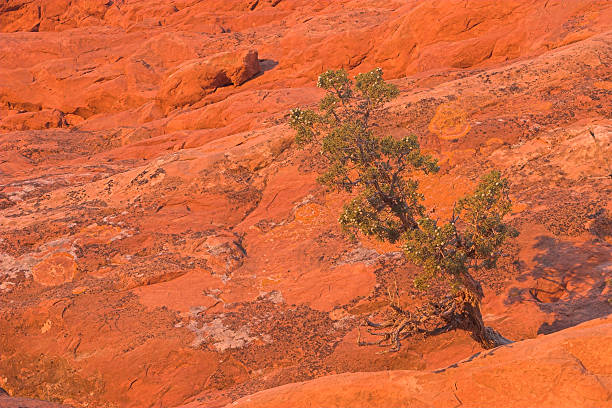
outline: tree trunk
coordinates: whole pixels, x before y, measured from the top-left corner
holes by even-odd
[[[484,296],[480,283],[473,278],[467,271],[461,278],[465,288],[459,292],[454,300],[455,305],[451,314],[444,318],[450,326],[469,332],[472,338],[480,344],[483,348],[488,349],[494,348],[503,345],[512,343],[513,342],[503,336],[494,329],[490,327],[485,327],[480,308],[481,301]]]

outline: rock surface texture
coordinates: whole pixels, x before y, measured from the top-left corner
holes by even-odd
[[[31,399],[25,398],[14,398],[9,396],[0,389],[0,407],[5,408],[70,408],[66,405],[62,405],[49,402]]]
[[[418,408],[441,407],[514,407],[569,408],[581,406],[600,407],[610,406],[612,402],[612,362],[609,351],[609,345],[612,340],[612,318],[597,319],[573,328],[480,353],[446,368],[429,372],[396,370],[371,373],[351,373],[325,377],[307,382],[292,384],[261,392],[239,400],[227,407],[243,408],[326,407],[411,407]]]
[[[439,406],[459,405],[450,386],[465,406],[480,406],[495,386],[505,387],[494,406],[525,406],[529,398],[554,407],[554,401],[520,387],[530,383],[583,407],[609,407],[610,372],[600,354],[611,334],[609,318],[533,340],[612,313],[612,4],[608,1],[310,0],[5,0],[0,3],[0,386],[12,396],[42,399],[77,407],[222,407],[248,395],[287,384],[341,374],[288,388],[308,400],[331,393],[334,380],[346,385],[347,402],[359,383],[387,384],[398,391],[378,406],[389,406],[408,389],[440,390]],[[385,309],[389,291],[399,286],[402,304],[417,304],[424,296],[412,286],[417,269],[404,261],[399,249],[364,240],[357,245],[344,237],[336,221],[345,197],[322,189],[316,182],[319,167],[314,152],[294,149],[286,119],[289,109],[314,104],[322,95],[314,85],[322,70],[344,67],[353,75],[380,66],[401,94],[386,109],[379,129],[398,137],[412,133],[440,160],[441,172],[421,181],[422,192],[441,218],[449,215],[456,199],[471,189],[479,175],[495,166],[510,179],[515,207],[511,222],[522,234],[509,245],[498,269],[480,274],[486,293],[483,312],[486,323],[511,339],[528,341],[481,355],[443,372],[433,372],[482,351],[461,332],[404,341],[401,352],[379,354],[380,348],[356,346],[360,321]],[[282,390],[275,389],[250,400],[265,405],[264,398],[284,404]],[[541,363],[533,372],[524,367],[530,358]]]

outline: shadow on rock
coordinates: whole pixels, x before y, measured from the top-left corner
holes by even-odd
[[[611,300],[612,286],[609,281],[612,276],[612,246],[605,242],[595,241],[580,243],[570,242],[547,236],[539,236],[534,247],[540,253],[533,258],[535,265],[529,272],[522,275],[517,280],[526,284],[519,287],[510,288],[505,304],[510,305],[515,303],[532,301],[544,312],[554,316],[554,322],[541,324],[537,334],[547,334],[571,327],[583,322],[612,313],[612,304]]]

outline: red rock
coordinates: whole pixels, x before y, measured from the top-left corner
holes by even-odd
[[[378,354],[383,348],[357,346],[358,323],[368,315],[382,312],[396,283],[407,306],[419,304],[425,295],[413,289],[414,267],[403,261],[398,247],[362,240],[358,245],[343,237],[336,220],[347,196],[326,191],[315,182],[320,168],[316,151],[294,149],[286,115],[292,107],[314,105],[322,96],[315,79],[324,69],[344,67],[354,74],[380,65],[401,91],[380,119],[380,130],[397,137],[415,133],[424,149],[440,158],[441,173],[421,180],[421,190],[439,218],[448,217],[456,200],[473,188],[479,174],[497,166],[510,178],[515,206],[512,219],[522,235],[509,245],[498,269],[478,275],[487,290],[482,310],[486,323],[515,341],[532,338],[612,313],[610,277],[612,231],[609,175],[612,135],[610,82],[612,61],[612,7],[608,1],[516,1],[500,2],[351,0],[334,2],[305,0],[261,1],[132,0],[124,1],[8,0],[0,4],[0,333],[0,385],[15,395],[60,401],[76,406],[175,406],[191,403],[216,407],[264,389],[339,373],[418,369],[421,376],[481,351],[466,333],[454,332],[426,339],[405,339],[401,352]],[[551,366],[551,373],[578,378],[573,366]],[[223,86],[208,89],[207,74],[223,76]],[[168,80],[177,72],[184,82]]]
[[[181,65],[164,80],[156,97],[168,108],[176,108],[195,103],[200,100],[206,95],[213,92],[218,88],[232,84],[237,87],[257,74],[260,70],[257,52],[251,50],[238,53],[229,53],[219,54],[209,58],[189,61]]]
[[[4,408],[68,408],[68,406],[49,402],[31,399],[23,398],[12,398],[7,395],[2,395],[0,392],[0,406]]]
[[[73,280],[75,276],[77,268],[74,258],[71,254],[62,252],[51,255],[36,265],[33,269],[33,276],[35,281],[46,286],[53,286],[62,284]]]
[[[493,405],[500,407],[533,406],[544,407],[603,407],[612,403],[612,367],[607,345],[612,341],[612,318],[591,321],[574,328],[480,353],[449,367],[431,372],[405,371],[388,371],[372,373],[354,373],[325,377],[312,381],[286,385],[258,393],[239,400],[226,407],[263,407],[345,407],[349,406],[372,407],[454,407],[458,404],[475,407]],[[197,403],[187,406],[195,408]]]
[[[59,128],[66,125],[66,120],[63,113],[55,109],[47,109],[35,112],[18,113],[7,116],[0,121],[0,131],[30,130],[34,130],[54,128]]]

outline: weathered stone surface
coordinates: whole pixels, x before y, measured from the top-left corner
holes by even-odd
[[[609,344],[612,339],[612,318],[599,319],[553,334],[478,353],[449,367],[429,372],[407,371],[387,371],[371,373],[354,373],[331,376],[307,382],[286,385],[258,393],[239,400],[226,406],[240,408],[331,407],[454,407],[458,406],[475,407],[489,406],[504,407],[531,406],[556,408],[581,406],[586,407],[604,407],[612,404],[612,361],[609,354]],[[199,405],[187,405],[194,408]]]
[[[7,395],[9,394],[3,394],[0,388],[0,406],[4,408],[69,408],[69,406],[43,401],[25,398],[12,398]]]
[[[380,118],[380,129],[398,137],[415,132],[423,147],[440,159],[441,173],[422,180],[421,190],[440,218],[450,214],[454,201],[473,187],[479,174],[497,166],[510,178],[515,205],[512,221],[522,234],[508,248],[499,268],[479,275],[487,291],[483,312],[487,323],[514,340],[529,339],[611,313],[612,211],[610,178],[612,139],[612,7],[608,1],[510,1],[506,2],[424,1],[263,1],[189,0],[65,1],[11,0],[0,4],[0,224],[0,386],[14,395],[61,401],[73,406],[170,407],[192,403],[215,407],[267,388],[339,373],[392,370],[429,370],[446,366],[481,351],[467,335],[458,332],[427,339],[407,339],[400,353],[377,354],[381,349],[357,347],[359,321],[382,312],[397,283],[403,304],[422,302],[424,295],[413,288],[414,267],[404,262],[397,247],[370,242],[352,243],[343,236],[336,221],[345,197],[325,190],[315,182],[319,169],[314,151],[292,149],[292,133],[285,123],[289,108],[314,104],[322,94],[313,84],[324,69],[344,67],[354,74],[380,65],[402,92]],[[225,76],[218,86],[206,82],[207,74]]]
[[[64,252],[59,252],[48,257],[36,265],[32,269],[34,281],[46,286],[52,286],[70,282],[74,279],[77,269],[77,265],[72,254]]]
[[[213,92],[218,88],[232,84],[238,86],[242,84],[260,72],[260,66],[256,51],[250,50],[238,53],[227,53],[219,54],[207,59],[201,59],[188,61],[177,67],[162,83],[157,98],[165,107],[175,108],[200,101],[206,95]]]
[[[62,112],[55,109],[46,109],[41,111],[10,114],[0,120],[0,129],[13,131],[18,130],[34,130],[54,128],[59,128],[66,124],[66,121]]]

